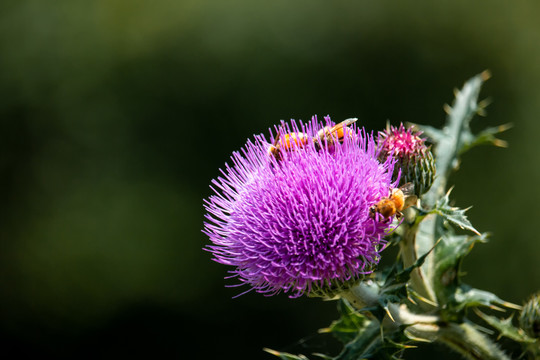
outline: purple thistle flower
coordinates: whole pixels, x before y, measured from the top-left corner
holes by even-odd
[[[232,165],[226,164],[221,177],[212,180],[214,194],[205,200],[206,220],[203,231],[214,244],[207,247],[217,262],[235,267],[230,272],[242,282],[251,285],[256,291],[270,295],[283,291],[294,297],[328,286],[353,281],[372,271],[385,244],[384,236],[393,230],[392,221],[370,216],[370,207],[398,184],[392,181],[393,158],[381,164],[377,159],[376,145],[371,135],[366,135],[365,130],[353,127],[342,143],[337,142],[331,146],[316,146],[314,139],[323,127],[315,115],[310,123],[297,125],[294,120],[290,126],[284,122],[278,131],[280,135],[305,133],[310,140],[300,146],[293,144],[291,149],[281,152],[279,159],[269,153],[274,136],[268,142],[263,135],[255,136],[255,142],[249,141],[241,151],[232,153]],[[329,117],[325,117],[326,125],[333,126]]]

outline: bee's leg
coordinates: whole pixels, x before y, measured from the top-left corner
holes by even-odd
[[[281,132],[281,128],[280,128],[277,133],[275,138],[273,144],[272,144],[274,148],[276,148],[279,140],[280,138]]]

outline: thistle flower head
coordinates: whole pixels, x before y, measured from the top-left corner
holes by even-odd
[[[435,163],[430,148],[425,145],[425,139],[420,137],[422,131],[415,131],[413,126],[406,128],[402,124],[398,127],[388,125],[386,130],[379,133],[378,143],[379,153],[379,160],[384,161],[390,157],[396,158],[396,166],[394,172],[394,179],[401,171],[400,185],[407,183],[413,183],[416,195],[419,196],[426,192],[430,188],[435,176]]]
[[[280,156],[273,156],[272,144],[279,144],[273,135],[268,142],[263,135],[255,136],[255,142],[249,141],[241,151],[233,153],[231,165],[226,164],[221,176],[211,182],[214,194],[205,200],[206,220],[203,232],[209,236],[212,244],[206,248],[217,262],[232,266],[231,275],[259,292],[271,295],[282,291],[294,297],[306,294],[316,295],[319,290],[359,279],[363,274],[370,273],[379,260],[379,253],[385,246],[384,236],[393,229],[391,219],[370,216],[370,207],[389,193],[389,189],[397,185],[392,179],[393,159],[381,163],[376,159],[377,151],[373,137],[366,134],[365,130],[352,127],[350,135],[342,139],[335,138],[331,145],[322,146],[316,139],[323,127],[333,125],[328,116],[324,125],[314,118],[307,124],[293,122],[289,125],[284,123],[276,130],[280,139],[303,138],[309,141],[289,141],[286,148],[279,148]],[[302,136],[285,136],[291,134],[302,134]]]

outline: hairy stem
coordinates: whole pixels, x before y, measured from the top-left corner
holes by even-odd
[[[472,324],[468,322],[465,322],[460,324],[450,323],[445,326],[440,328],[439,334],[437,341],[443,343],[461,354],[464,358],[472,360],[503,360],[510,359],[504,352],[499,349],[493,341],[474,328]]]
[[[418,230],[419,221],[415,221],[412,225],[406,224],[401,225],[404,227],[402,239],[399,244],[402,259],[405,268],[411,267],[418,259],[418,254],[416,250],[416,234]],[[434,290],[433,290],[422,271],[421,267],[419,267],[414,269],[411,274],[410,285],[411,289],[418,295],[427,301],[420,301],[420,307],[425,310],[429,310],[433,309],[433,305],[436,301]],[[414,209],[407,209],[410,213]]]

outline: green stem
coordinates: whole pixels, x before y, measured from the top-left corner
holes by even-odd
[[[460,324],[450,323],[445,326],[440,328],[437,340],[458,352],[466,359],[475,360],[505,360],[510,359],[504,352],[500,350],[494,342],[483,334],[476,330],[472,324],[468,322],[465,322]]]
[[[382,323],[382,329],[385,334],[390,333],[406,325],[405,332],[409,338],[416,341],[439,342],[444,344],[461,354],[465,358],[471,360],[506,360],[510,359],[492,340],[479,331],[468,321],[461,323],[442,323],[437,315],[425,315],[413,313],[404,305],[389,303],[387,307],[387,314]],[[361,283],[341,295],[359,310],[377,304],[378,287],[373,283]],[[361,341],[354,341],[349,344],[340,355],[342,359],[361,348],[366,348],[366,342],[374,346],[381,340],[380,333],[380,325],[378,321],[373,321],[369,328],[364,330]]]
[[[403,224],[403,235],[399,244],[402,259],[405,269],[414,265],[418,259],[418,254],[416,250],[416,233],[417,233],[420,221],[416,221],[411,225],[407,224]],[[410,283],[411,290],[428,301],[420,301],[420,307],[424,310],[428,311],[433,309],[433,305],[436,301],[435,293],[426,278],[421,267],[419,267],[414,269],[411,274]],[[407,209],[408,212],[413,212],[413,209]]]

